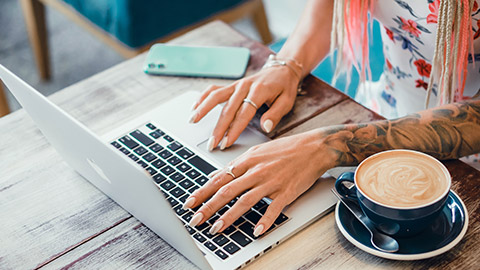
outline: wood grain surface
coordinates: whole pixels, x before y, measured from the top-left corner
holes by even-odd
[[[47,142],[23,109],[0,119],[0,218],[0,269],[64,268],[83,269],[116,269],[120,268],[145,269],[187,269],[196,268],[189,261],[70,168]],[[391,261],[369,255],[350,244],[340,233],[335,224],[333,212],[322,218],[249,265],[249,269],[361,269],[412,268],[479,269],[480,246],[479,223],[480,173],[459,161],[450,161],[445,163],[452,174],[454,181],[453,188],[465,202],[470,216],[470,227],[461,243],[445,254],[431,259],[412,262]],[[113,128],[146,112],[152,107],[162,103],[187,90],[201,91],[211,84],[225,85],[233,82],[229,80],[148,76],[142,72],[143,54],[69,87],[49,98],[100,136]],[[376,120],[382,118],[358,104],[318,79],[309,76],[305,81],[306,96],[298,98],[293,110],[269,136],[273,137],[285,136],[328,125]],[[250,48],[252,55],[246,74],[252,74],[260,68],[270,52],[266,47],[243,36],[221,22],[213,22],[173,40],[175,44],[242,46]]]

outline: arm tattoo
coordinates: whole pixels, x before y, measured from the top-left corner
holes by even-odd
[[[326,133],[325,142],[338,156],[337,165],[356,165],[371,154],[390,149],[410,149],[424,152],[442,160],[453,159],[480,152],[480,100],[470,100],[465,102],[450,104],[430,109],[403,117],[398,119],[377,121],[368,123],[343,125],[330,127],[322,131]]]

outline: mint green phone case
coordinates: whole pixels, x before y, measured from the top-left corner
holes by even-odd
[[[250,51],[246,48],[238,47],[213,47],[191,46],[185,46],[161,44],[156,44],[151,47],[146,59],[144,66],[144,72],[148,74],[161,75],[184,76],[209,77],[235,79],[240,78],[244,75],[250,55]]]

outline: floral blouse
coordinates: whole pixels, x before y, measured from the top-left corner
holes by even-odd
[[[356,99],[387,118],[394,118],[425,109],[426,91],[432,67],[431,63],[435,46],[435,41],[437,22],[440,0],[376,0],[373,13],[374,18],[378,20],[383,27],[382,32],[383,49],[385,58],[384,72],[378,82],[368,82],[359,88]],[[464,100],[474,96],[480,89],[480,0],[476,0],[472,12],[472,28],[474,40],[474,55],[469,57],[468,72],[464,94]],[[435,100],[438,93],[437,85],[434,85],[432,95]],[[436,101],[431,99],[430,106],[436,106]]]

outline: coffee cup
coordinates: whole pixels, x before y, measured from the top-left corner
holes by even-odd
[[[366,215],[375,225],[381,231],[389,235],[401,237],[408,237],[419,233],[432,223],[441,212],[449,194],[451,183],[450,173],[440,161],[426,154],[411,150],[390,150],[375,154],[362,161],[354,172],[347,172],[340,175],[337,179],[335,185],[336,190],[343,198],[357,200],[361,208]]]

